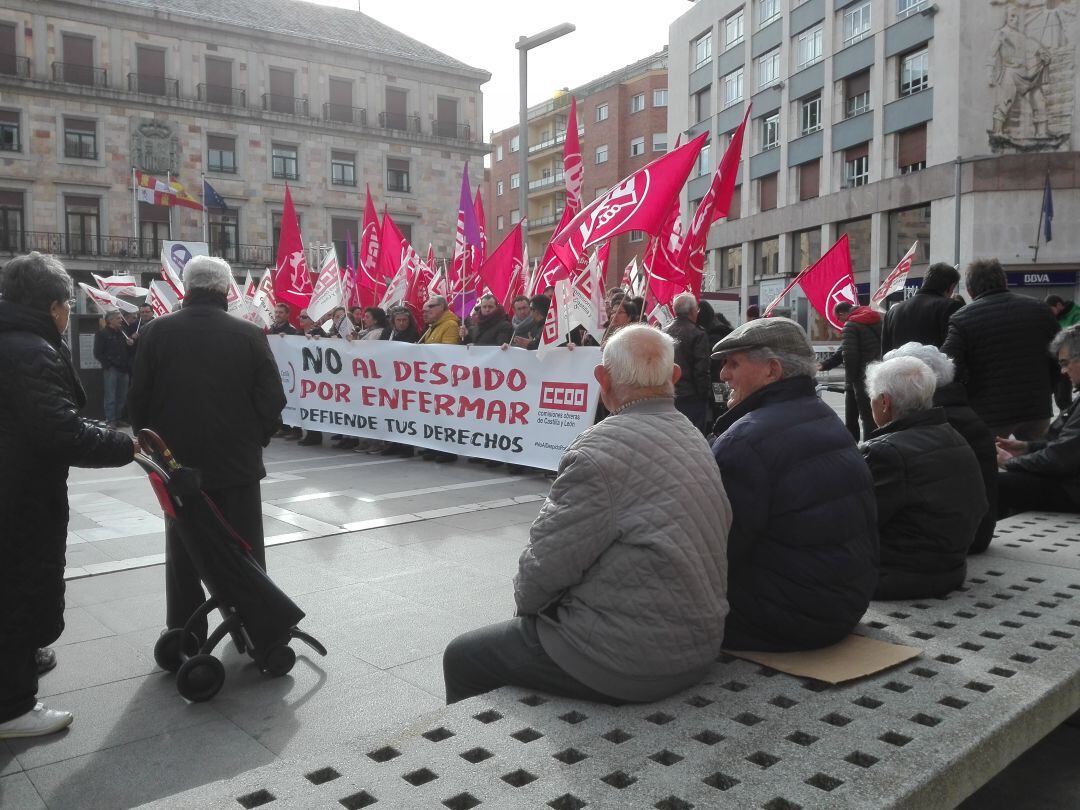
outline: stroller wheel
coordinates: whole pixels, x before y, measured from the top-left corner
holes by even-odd
[[[289,673],[295,664],[296,656],[295,651],[286,643],[276,645],[268,649],[263,658],[261,666],[263,672],[274,677],[279,677]]]
[[[181,696],[193,702],[202,702],[213,698],[221,688],[225,679],[224,665],[215,657],[207,654],[199,654],[185,660],[177,672],[177,689]]]
[[[198,651],[199,646],[197,640],[190,633],[184,641],[184,630],[180,628],[172,628],[163,632],[155,644],[154,657],[157,664],[164,670],[175,673],[182,665],[181,651],[183,646],[183,654],[189,657],[195,655]]]

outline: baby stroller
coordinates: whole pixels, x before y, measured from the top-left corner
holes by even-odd
[[[251,556],[250,547],[227,522],[209,497],[201,491],[198,471],[180,466],[157,433],[144,429],[137,433],[141,451],[134,458],[146,471],[165,516],[175,521],[180,538],[210,596],[195,612],[184,627],[168,629],[159,637],[154,650],[155,661],[165,670],[176,673],[176,687],[181,696],[193,702],[207,701],[216,695],[225,681],[224,665],[211,652],[229,634],[241,653],[247,652],[265,674],[277,677],[291,672],[296,656],[288,643],[294,638],[301,640],[325,657],[326,649],[320,642],[295,627],[305,614],[269,577]],[[224,619],[201,645],[191,628],[217,608]]]

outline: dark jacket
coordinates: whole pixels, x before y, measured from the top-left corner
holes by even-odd
[[[195,291],[184,300],[182,310],[155,320],[142,337],[129,397],[129,410],[135,429],[147,427],[159,433],[181,464],[199,469],[206,489],[218,489],[253,483],[266,476],[261,454],[279,424],[280,413],[286,402],[281,379],[266,338],[256,326],[226,313],[224,298]]]
[[[966,556],[987,505],[978,462],[964,438],[946,422],[944,409],[933,408],[904,416],[876,429],[860,447],[874,480],[880,542],[880,577],[874,599],[940,598],[962,584],[966,574]]]
[[[103,369],[114,369],[126,372],[131,372],[132,349],[128,344],[128,338],[123,328],[115,330],[105,326],[95,334],[93,356],[101,365]]]
[[[294,335],[298,334],[298,330],[290,323],[287,321],[283,324],[272,323],[270,327],[267,330],[267,334],[272,335]]]
[[[976,531],[974,540],[968,550],[968,554],[984,552],[991,542],[996,524],[998,493],[998,471],[995,439],[986,425],[969,405],[963,387],[954,382],[936,389],[933,404],[944,409],[947,421],[967,442],[978,461],[988,505],[987,509]]]
[[[1057,479],[1075,503],[1080,504],[1080,405],[1080,397],[1074,397],[1071,403],[1051,424],[1043,440],[1029,442],[1029,452],[1012,458],[1005,463],[1006,470],[1021,471]]]
[[[503,309],[499,306],[491,316],[480,315],[468,325],[466,343],[482,346],[500,346],[510,341],[513,335],[513,328]]]
[[[946,339],[950,317],[962,307],[961,303],[940,293],[919,289],[914,296],[891,307],[885,315],[882,330],[882,354],[912,341],[940,348]]]
[[[965,387],[970,405],[991,429],[1022,422],[1049,418],[1051,412],[1051,385],[1057,374],[1056,364],[1049,356],[1047,347],[1059,328],[1049,308],[1040,301],[1004,291],[992,291],[984,294],[952,315],[943,351],[955,360],[958,381]]]
[[[523,338],[529,341],[529,345],[526,348],[530,350],[534,350],[538,349],[539,344],[543,329],[543,322],[531,318],[517,327],[513,331],[512,338]]]
[[[410,325],[408,329],[400,332],[391,328],[384,331],[384,333],[381,339],[389,341],[412,343],[418,342],[420,335],[414,324],[410,320]]]
[[[704,329],[684,316],[679,316],[663,330],[676,341],[674,352],[675,361],[680,367],[682,374],[675,386],[675,397],[693,397],[706,400],[711,394],[710,365],[711,345]]]
[[[869,307],[858,307],[852,310],[842,330],[842,348],[845,373],[845,384],[860,389],[865,388],[865,374],[867,366],[881,357],[881,316]]]
[[[0,648],[34,649],[55,641],[63,631],[65,558],[68,519],[67,480],[69,466],[96,467],[119,467],[132,460],[133,445],[129,436],[77,415],[87,401],[66,347],[48,314],[0,299]]]
[[[712,446],[733,511],[733,522],[728,545],[729,571],[729,632],[735,621],[740,633],[724,641],[731,648],[785,650],[812,649],[837,643],[853,630],[866,610],[877,581],[877,523],[872,478],[850,434],[830,407],[816,397],[813,379],[801,375],[770,384],[750,395],[717,421],[718,438]]]

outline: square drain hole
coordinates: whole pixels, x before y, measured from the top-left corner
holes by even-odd
[[[799,702],[783,695],[779,695],[768,701],[771,705],[784,709],[790,708],[796,705]]]
[[[980,632],[980,636],[988,639],[995,640],[999,640],[1004,638],[1004,634],[993,631],[986,630],[981,633]]]
[[[830,792],[843,784],[843,780],[831,776],[820,772],[806,780],[806,784],[813,786],[826,792]]]
[[[854,751],[844,758],[846,762],[864,768],[870,768],[880,760],[869,754],[859,751]]]
[[[674,716],[661,712],[656,712],[643,718],[647,721],[653,724],[663,726],[675,720]]]
[[[389,761],[401,755],[400,751],[390,746],[386,746],[367,753],[367,756],[374,761],[381,763]]]
[[[703,708],[714,703],[712,700],[700,695],[694,695],[683,702],[695,708]]]
[[[693,739],[706,745],[711,746],[716,744],[724,740],[724,736],[714,731],[706,729],[692,736]]]
[[[999,667],[995,667],[988,670],[989,674],[1005,678],[1012,678],[1016,673],[1016,671]]]
[[[812,680],[801,683],[802,688],[808,691],[819,693],[826,691],[830,689],[830,684],[822,681]]]
[[[746,760],[765,769],[771,767],[782,760],[780,758],[763,751],[758,751],[746,757]]]
[[[911,721],[918,724],[929,727],[934,727],[942,722],[941,718],[940,718],[922,713],[918,713],[910,718]]]
[[[548,700],[538,695],[532,694],[519,699],[519,702],[530,707],[536,707],[544,704],[548,702]]]
[[[578,724],[588,719],[588,716],[576,711],[572,711],[559,716],[559,719],[569,724],[574,725]]]
[[[936,656],[935,660],[939,662],[952,665],[960,662],[961,660],[959,657],[951,655],[945,654],[941,654],[943,655]]]
[[[510,735],[513,738],[523,743],[528,743],[541,738],[545,735],[529,726],[516,732]]]
[[[601,778],[601,781],[617,789],[624,789],[637,781],[635,777],[631,776],[620,770],[617,770]]]
[[[304,775],[306,779],[313,784],[318,785],[333,781],[342,775],[331,767],[324,767]]]
[[[238,803],[245,808],[254,808],[262,806],[275,801],[276,797],[266,789],[261,789],[236,798]]]
[[[965,708],[969,703],[958,698],[950,696],[947,696],[938,701],[939,704],[947,707],[959,710]]]
[[[953,614],[959,618],[968,619],[974,618],[977,615],[968,611],[959,611]]]
[[[747,685],[737,681],[730,681],[730,682],[723,684],[721,688],[736,693],[737,693],[742,691],[749,687]]]
[[[938,674],[937,671],[924,667],[916,667],[910,670],[910,673],[919,677],[926,678],[933,678]]]
[[[693,804],[673,795],[657,802],[654,806],[657,810],[692,810]]]
[[[503,718],[503,715],[492,709],[490,709],[473,716],[477,720],[482,723],[487,724],[498,721]]]
[[[862,696],[852,701],[852,703],[861,707],[869,709],[876,709],[885,704],[881,701],[868,696]]]
[[[481,804],[481,801],[467,791],[442,801],[442,804],[450,810],[469,810]]]
[[[361,810],[361,809],[377,803],[377,799],[372,795],[366,791],[362,790],[339,800],[339,803],[348,810]]]
[[[925,631],[915,631],[910,634],[910,636],[916,639],[923,640],[929,640],[934,638],[934,634],[929,633]]]
[[[972,642],[964,642],[957,646],[962,649],[974,652],[982,651],[983,645],[976,644]]]
[[[586,802],[572,794],[565,794],[552,800],[546,804],[554,810],[580,810],[588,805]]]
[[[1036,641],[1029,646],[1040,650],[1047,651],[1051,651],[1056,649],[1056,645],[1045,642],[1040,641]]]
[[[851,722],[851,718],[842,715],[834,712],[829,714],[824,717],[820,718],[820,721],[835,727],[843,727]]]
[[[1015,661],[1019,663],[1028,664],[1035,663],[1038,659],[1035,657],[1017,653],[1010,657],[1010,660]]]
[[[1004,621],[999,624],[1004,627],[1011,629],[1018,629],[1024,627],[1023,623],[1012,621]]]
[[[994,688],[992,685],[975,681],[971,681],[965,684],[965,688],[982,693],[986,693],[990,691]]]
[[[904,693],[911,690],[912,686],[901,682],[891,681],[886,683],[883,688],[898,693]]]
[[[522,787],[536,780],[538,777],[522,769],[518,769],[502,776],[501,780],[514,787]]]
[[[476,747],[461,753],[460,757],[473,764],[476,764],[494,756],[493,752],[481,747]]]
[[[588,755],[572,747],[563,750],[552,755],[552,757],[568,765],[572,765],[587,759]]]
[[[428,768],[422,768],[403,775],[402,778],[414,786],[421,786],[437,779],[439,776]]]
[[[633,738],[633,736],[620,729],[617,728],[600,736],[604,739],[612,743],[618,745]]]
[[[763,810],[802,810],[802,806],[798,804],[781,797],[776,797],[762,805]]]
[[[903,747],[913,739],[902,734],[893,731],[889,731],[879,737],[879,740],[898,747]]]
[[[809,746],[821,738],[802,731],[796,731],[786,737],[787,740],[796,744],[803,746]]]
[[[664,749],[649,756],[648,758],[653,761],[665,766],[670,766],[682,761],[684,757],[668,750]]]
[[[443,727],[440,727],[424,733],[421,736],[433,742],[440,742],[451,737],[455,736],[455,733]]]
[[[732,718],[734,721],[746,726],[751,727],[763,721],[763,718],[760,717],[748,712],[744,712]]]
[[[738,785],[741,781],[736,778],[720,772],[716,772],[702,780],[705,784],[722,791],[727,791]]]

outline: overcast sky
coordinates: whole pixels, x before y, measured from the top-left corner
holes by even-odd
[[[668,25],[692,5],[684,0],[661,0],[655,3],[631,3],[626,0],[414,0],[314,0],[323,4],[357,9],[398,30],[472,66],[489,71],[493,78],[482,87],[484,102],[483,134],[507,128],[518,121],[518,52],[513,46],[519,36],[530,36],[565,21],[576,25],[577,31],[529,52],[529,105],[544,101],[560,88],[580,85],[661,50],[667,43]]]

